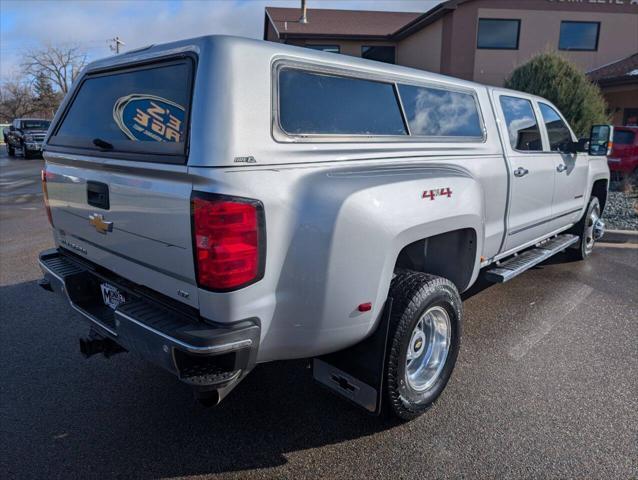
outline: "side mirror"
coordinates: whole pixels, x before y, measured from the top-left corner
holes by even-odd
[[[589,155],[594,156],[605,156],[610,154],[612,146],[613,126],[609,125],[594,125],[591,129],[589,149]]]

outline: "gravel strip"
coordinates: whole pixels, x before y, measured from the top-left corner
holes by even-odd
[[[610,191],[608,194],[607,201],[603,215],[606,224],[606,228],[610,230],[638,230],[638,194],[635,189],[633,193],[614,192]]]

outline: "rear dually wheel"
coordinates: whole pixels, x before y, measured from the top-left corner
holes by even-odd
[[[392,282],[390,292],[393,302],[389,343],[389,353],[386,366],[386,382],[387,398],[391,413],[404,420],[409,420],[425,412],[438,398],[447,384],[455,364],[460,345],[462,306],[460,296],[454,284],[447,279],[424,273],[407,270],[400,270]]]

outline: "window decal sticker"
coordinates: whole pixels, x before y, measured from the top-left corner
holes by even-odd
[[[120,129],[133,141],[182,142],[185,113],[185,108],[174,102],[158,96],[138,94],[131,94],[118,99],[113,108],[113,118]]]

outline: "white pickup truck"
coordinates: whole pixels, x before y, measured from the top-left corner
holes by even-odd
[[[57,248],[40,253],[43,288],[61,292],[90,325],[90,335],[80,341],[84,355],[132,351],[178,375],[204,402],[216,404],[258,363],[297,358],[313,359],[313,375],[318,381],[375,414],[385,410],[407,420],[425,411],[440,395],[452,373],[461,340],[462,304],[459,294],[470,287],[480,274],[502,283],[565,248],[581,259],[587,258],[605,226],[600,218],[606,200],[609,175],[606,159],[611,127],[594,126],[591,138],[578,140],[557,108],[542,98],[402,67],[274,43],[229,37],[209,36],[146,48],[91,63],[81,74],[56,115],[44,145],[43,190]]]

